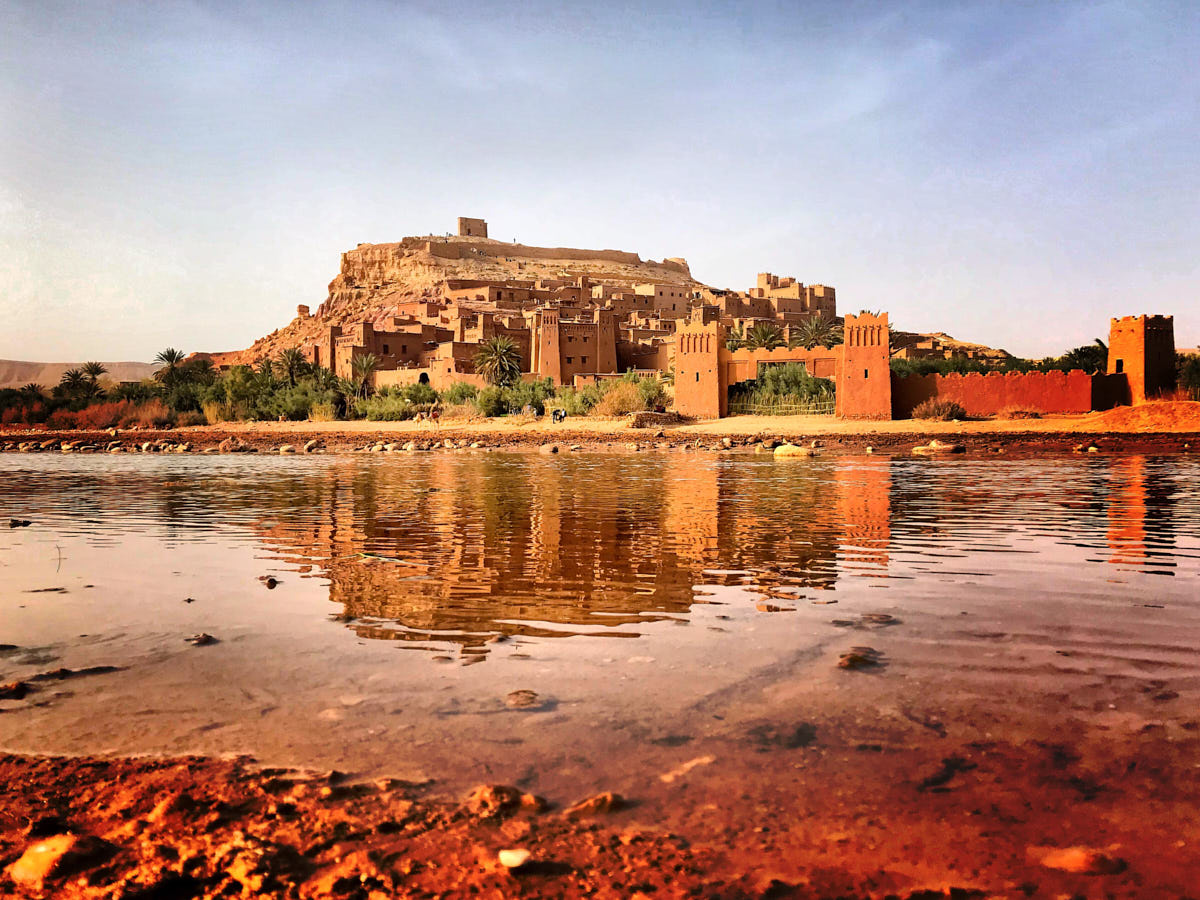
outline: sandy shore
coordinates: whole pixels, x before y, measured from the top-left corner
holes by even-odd
[[[109,432],[62,432],[8,429],[0,431],[0,448],[13,452],[24,442],[76,441],[90,450],[110,449],[115,443],[123,450],[139,450],[143,444],[188,444],[191,451],[214,449],[227,438],[261,451],[276,451],[288,444],[299,451],[311,440],[329,452],[361,451],[375,445],[415,443],[414,449],[515,448],[556,444],[562,449],[703,449],[719,451],[758,444],[763,441],[809,443],[816,440],[829,449],[905,451],[934,439],[961,444],[968,450],[992,451],[1015,449],[1066,451],[1094,442],[1103,450],[1174,452],[1200,448],[1200,402],[1170,402],[1075,415],[1050,415],[1040,418],[939,421],[917,420],[877,421],[844,420],[828,416],[744,416],[634,429],[627,418],[574,417],[563,423],[517,417],[473,420],[446,420],[436,426],[429,423],[353,421],[323,422],[252,422],[170,429]]]

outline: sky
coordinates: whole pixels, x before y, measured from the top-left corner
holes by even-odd
[[[695,277],[713,286],[746,289],[761,270],[837,287],[839,312],[886,309],[900,329],[944,332],[1033,357],[1107,337],[1109,316],[1174,313],[1178,347],[1200,345],[1200,4],[1133,2],[911,2],[648,3],[158,2],[0,1],[0,358],[43,360],[148,360],[167,345],[189,351],[238,349],[290,321],[298,304],[320,304],[347,248],[454,229],[457,215],[487,218],[492,237],[532,244],[632,250],[647,258],[686,257]]]

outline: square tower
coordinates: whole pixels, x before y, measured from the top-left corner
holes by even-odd
[[[477,218],[459,217],[457,221],[458,223],[458,236],[471,237],[488,238],[487,224],[485,220]]]
[[[1136,404],[1156,399],[1175,390],[1175,350],[1173,332],[1173,316],[1141,315],[1111,319],[1107,370],[1109,374],[1124,374],[1127,378],[1130,401]]]

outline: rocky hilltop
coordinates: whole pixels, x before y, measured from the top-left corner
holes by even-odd
[[[216,364],[251,363],[312,340],[326,327],[366,321],[377,325],[396,313],[397,305],[406,301],[441,298],[450,280],[533,281],[540,279],[573,280],[581,276],[629,288],[641,283],[677,284],[683,286],[704,287],[692,277],[686,259],[642,260],[635,252],[537,247],[484,238],[441,235],[405,238],[396,243],[362,244],[342,254],[340,271],[330,283],[326,300],[310,315],[299,314],[291,323],[260,339],[245,350],[210,354]]]

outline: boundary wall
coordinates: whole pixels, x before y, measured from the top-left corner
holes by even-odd
[[[936,374],[902,376],[892,373],[892,418],[911,418],[913,409],[924,401],[935,398],[956,401],[972,416],[992,415],[1008,409],[1022,409],[1046,413],[1080,413],[1109,409],[1122,402],[1127,389],[1127,379],[1122,375],[1089,374],[1079,370],[1065,372]]]

